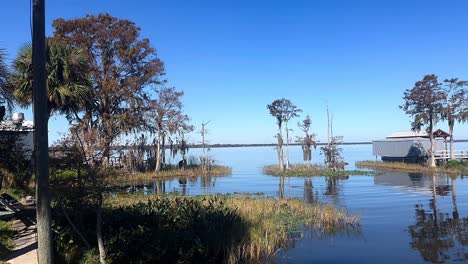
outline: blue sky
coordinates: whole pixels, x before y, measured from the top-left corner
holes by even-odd
[[[117,17],[132,20],[141,28],[141,37],[148,37],[165,63],[169,84],[185,92],[185,110],[198,130],[201,122],[210,120],[210,143],[271,143],[276,130],[275,120],[268,113],[266,105],[279,98],[288,98],[313,119],[312,129],[323,142],[326,138],[326,104],[334,114],[335,134],[344,136],[344,141],[365,141],[382,138],[394,131],[409,129],[410,120],[398,107],[402,102],[403,92],[426,74],[435,73],[441,78],[456,77],[468,80],[468,30],[466,18],[467,1],[398,1],[331,0],[323,1],[166,1],[46,0],[46,17],[47,33],[52,35],[51,21],[59,16],[67,19],[105,12]],[[29,0],[16,0],[3,2],[0,20],[0,47],[6,49],[9,59],[14,58],[18,48],[30,40]],[[68,128],[63,117],[52,117],[50,124],[50,142],[54,141]],[[468,138],[468,124],[456,126],[456,138]],[[297,119],[292,122],[295,135],[300,134],[296,127]],[[198,141],[198,135],[192,134],[192,141]],[[27,117],[31,118],[30,110],[25,110]],[[439,128],[446,129],[446,124],[439,124]]]

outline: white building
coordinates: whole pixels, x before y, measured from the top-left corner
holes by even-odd
[[[19,135],[19,139],[17,144],[21,144],[23,148],[25,156],[31,157],[33,152],[34,146],[33,135],[34,137],[34,126],[33,121],[24,120],[24,113],[13,113],[11,120],[0,121],[0,137],[3,137],[11,135]]]

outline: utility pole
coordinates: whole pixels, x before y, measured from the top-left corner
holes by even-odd
[[[38,264],[51,264],[53,261],[52,244],[51,221],[49,179],[48,156],[48,119],[46,77],[46,58],[45,25],[45,0],[33,0],[33,38],[32,42],[33,48],[33,102],[34,124],[35,125],[34,136],[35,170],[36,182],[36,208],[38,241]]]

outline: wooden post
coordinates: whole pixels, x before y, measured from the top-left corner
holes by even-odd
[[[34,0],[33,5],[33,102],[34,124],[35,125],[34,136],[35,165],[36,185],[36,199],[37,203],[36,208],[38,240],[38,264],[48,264],[53,263],[51,224],[49,178],[48,157],[48,110],[46,80],[46,58],[45,25],[45,0]]]

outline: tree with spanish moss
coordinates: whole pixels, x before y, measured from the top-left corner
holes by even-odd
[[[282,130],[283,124],[285,125],[286,135],[286,169],[289,168],[289,133],[288,124],[290,120],[298,116],[298,114],[303,110],[298,109],[290,100],[284,98],[273,101],[272,104],[267,105],[267,108],[272,116],[276,118],[278,127],[278,132],[276,136],[278,142],[276,147],[278,155],[279,165],[280,170],[284,170],[285,167],[284,163],[283,150],[283,134]]]
[[[442,119],[443,103],[445,100],[445,95],[443,91],[436,75],[432,74],[429,75],[425,75],[421,81],[417,81],[412,89],[405,90],[403,99],[405,100],[404,104],[399,107],[405,111],[405,113],[413,117],[412,128],[414,130],[419,130],[424,127],[429,135],[431,144],[429,152],[430,156],[430,167],[436,167],[435,158],[435,141],[433,133],[435,125]]]
[[[289,136],[289,132],[293,130],[288,128],[289,121],[295,117],[299,117],[299,113],[303,111],[300,109],[291,102],[288,100],[286,100],[283,105],[284,107],[284,115],[283,120],[285,125],[286,137],[286,156],[285,154],[286,162],[286,169],[289,169],[290,164],[289,159],[289,145],[291,141]]]
[[[309,115],[307,115],[305,119],[301,122],[298,122],[298,126],[303,133],[304,133],[304,137],[298,137],[297,142],[301,144],[303,152],[303,160],[306,161],[307,168],[311,168],[312,152],[312,146],[315,150],[316,149],[317,143],[315,137],[316,139],[316,134],[310,134],[310,129],[312,122]]]
[[[83,112],[75,114],[69,118],[86,159],[88,171],[96,197],[96,233],[101,264],[106,262],[106,256],[101,228],[102,220],[102,193],[100,183],[97,178],[102,164],[111,156],[112,146],[118,137],[126,133],[140,129],[144,123],[142,118],[145,104],[150,96],[149,87],[159,85],[164,82],[161,78],[165,73],[162,61],[157,57],[156,51],[151,45],[149,39],[140,37],[140,28],[129,20],[115,18],[108,14],[99,14],[68,20],[60,18],[53,21],[54,33],[54,39],[72,47],[84,50],[90,66],[88,75],[92,81],[93,98]]]
[[[186,115],[182,111],[183,104],[181,100],[184,94],[182,91],[178,91],[173,87],[158,87],[154,89],[156,95],[155,99],[149,101],[147,114],[146,112],[146,127],[149,128],[150,132],[156,135],[155,145],[156,160],[155,171],[160,171],[165,164],[165,147],[167,141],[174,147],[172,137],[178,135],[182,135],[179,133],[189,133],[193,128],[188,123],[191,119]]]
[[[442,89],[445,97],[445,101],[443,102],[442,115],[442,119],[447,121],[448,123],[450,138],[450,159],[453,160],[455,159],[454,152],[454,140],[453,142],[454,127],[456,122],[462,123],[468,121],[468,93],[466,89],[468,85],[468,81],[462,81],[457,78],[453,78],[444,80]]]

